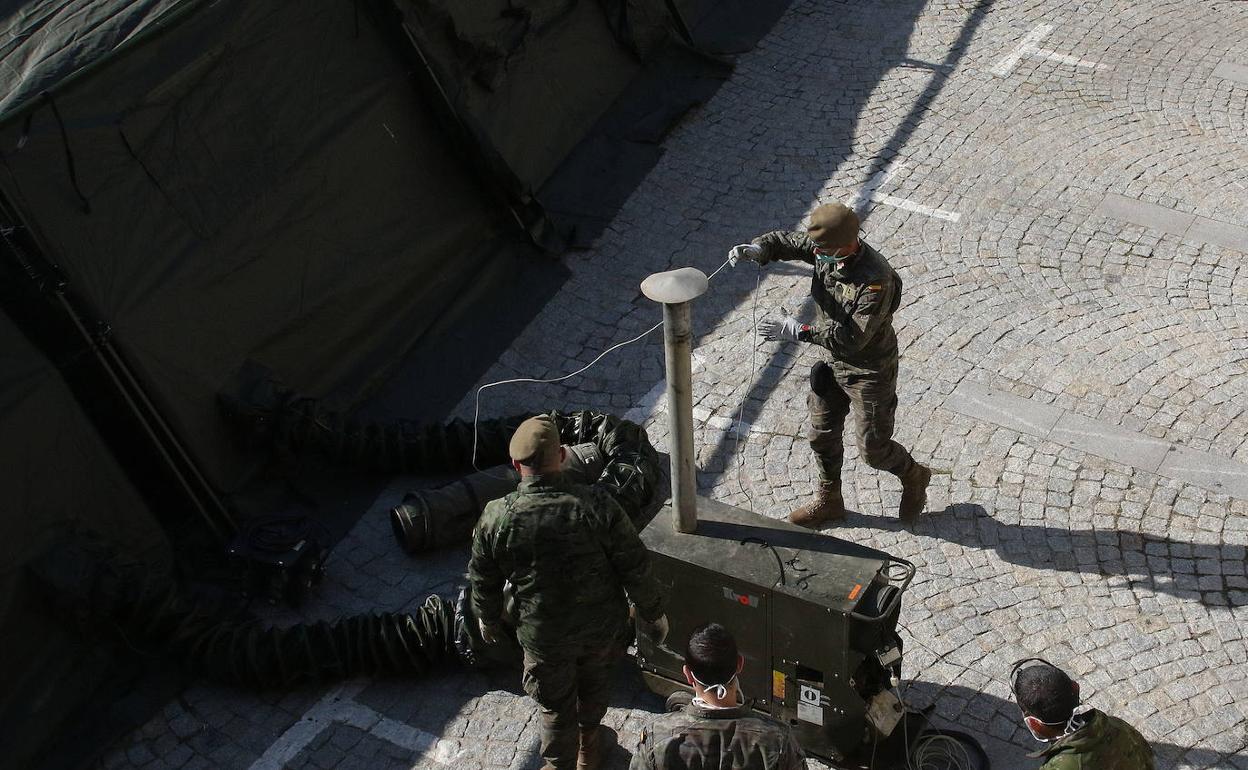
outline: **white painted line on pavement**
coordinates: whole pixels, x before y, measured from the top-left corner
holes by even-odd
[[[1223,61],[1217,66],[1213,72],[1214,76],[1244,85],[1248,85],[1248,65],[1241,64],[1230,61]]]
[[[964,380],[945,399],[943,407],[971,418],[1030,435],[1131,467],[1177,480],[1239,499],[1248,500],[1248,464],[1204,451],[1194,450],[1092,418],[1088,418],[1016,395]]]
[[[1030,31],[1014,49],[991,69],[992,74],[1001,77],[1007,76],[1017,65],[1021,59],[1037,50],[1037,43],[1055,29],[1053,25],[1041,24]]]
[[[640,425],[664,409],[660,404],[666,393],[666,379],[661,379],[644,395],[638,403],[624,414],[623,419]],[[691,355],[691,372],[695,373],[701,370],[705,363],[704,358],[694,351]]]
[[[442,765],[451,765],[464,753],[457,741],[443,739],[414,727],[389,718],[353,700],[368,684],[363,681],[355,681],[336,686],[305,712],[303,716],[272,743],[259,758],[250,765],[250,770],[281,770],[320,735],[324,729],[334,723],[344,723],[413,752],[420,752]]]
[[[952,222],[960,221],[961,214],[920,204],[895,196],[884,194],[872,195],[873,201],[932,217]]]
[[[1103,68],[1105,65],[1047,49],[1039,48],[1038,43],[1056,28],[1052,24],[1041,24],[1030,31],[1014,49],[991,68],[990,72],[997,77],[1007,77],[1023,58],[1035,58],[1046,59],[1068,65],[1092,69]]]
[[[1032,55],[1036,58],[1042,58],[1073,66],[1082,67],[1093,69],[1105,67],[1105,65],[1099,63],[1081,59],[1077,57],[1060,53],[1046,49],[1035,49]]]
[[[858,195],[850,207],[860,212],[868,200],[951,222],[958,222],[961,217],[960,213],[937,208],[914,202],[901,197],[878,192],[879,188],[888,183],[903,167],[903,162],[894,160],[879,171],[862,187]]]

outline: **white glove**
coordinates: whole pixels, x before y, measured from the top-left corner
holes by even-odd
[[[652,640],[656,644],[661,645],[665,642],[670,630],[669,622],[665,614],[653,621],[647,621],[643,619],[639,619],[638,624],[638,631]]]
[[[762,255],[762,248],[754,244],[739,244],[728,251],[728,261],[730,266],[736,267],[739,261],[744,260],[760,263]]]
[[[799,334],[803,329],[803,324],[797,319],[789,315],[778,320],[774,319],[763,320],[759,325],[759,333],[766,341],[801,341]]]
[[[482,639],[488,644],[496,644],[499,640],[499,635],[496,627],[486,623],[484,620],[479,620],[479,628]]]

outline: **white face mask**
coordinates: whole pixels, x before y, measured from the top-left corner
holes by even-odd
[[[1044,722],[1036,717],[1029,718],[1024,714],[1024,723],[1034,739],[1043,743],[1048,743],[1066,736],[1076,731],[1084,726],[1083,713],[1072,713],[1071,718],[1064,723],[1059,722],[1055,723]],[[1040,736],[1032,726],[1031,719],[1033,719],[1041,724],[1051,727],[1063,726],[1063,732],[1056,738],[1049,738]]]
[[[728,682],[709,686],[701,682],[690,671],[690,676],[696,685],[706,692],[712,694],[719,700],[723,700],[727,696],[730,686],[738,679],[735,674]],[[717,709],[732,708],[735,706],[718,706],[710,704],[700,697],[695,696],[692,702],[693,704],[702,708]],[[738,682],[738,705],[744,702],[743,693],[742,695]]]

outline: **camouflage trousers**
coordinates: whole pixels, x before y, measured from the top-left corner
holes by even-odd
[[[525,649],[522,682],[525,692],[537,702],[541,710],[542,727],[541,740],[541,756],[551,766],[559,770],[575,768],[579,744],[579,728],[599,725],[606,711],[610,693],[610,674],[619,649],[613,640],[597,645],[578,645],[554,654]]]
[[[874,468],[901,476],[909,472],[915,462],[908,451],[893,439],[896,407],[897,361],[895,357],[876,371],[866,370],[836,361],[816,363],[811,372],[811,392],[807,395],[810,421],[809,442],[818,462],[820,481],[839,481],[844,457],[843,433],[846,416],[852,411],[855,417],[857,445],[863,461]]]

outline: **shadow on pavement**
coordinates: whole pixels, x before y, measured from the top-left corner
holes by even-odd
[[[1246,546],[1223,544],[1202,544],[1126,530],[1069,529],[1044,525],[1001,523],[978,504],[962,503],[922,515],[916,532],[972,548],[991,549],[1006,562],[1030,568],[1123,577],[1130,589],[1139,588],[1213,606],[1248,606],[1248,579],[1245,575]],[[856,526],[858,516],[866,520],[862,525],[891,531],[903,528],[895,517],[856,513],[847,521]]]
[[[919,680],[905,686],[904,698],[910,708],[923,709],[934,705],[933,717],[936,724],[968,732],[983,743],[992,760],[994,770],[1012,770],[1016,768],[1037,767],[1041,760],[1027,758],[1027,754],[1042,748],[1043,744],[1033,740],[1022,725],[1017,706],[1011,701],[971,688],[955,684],[939,685]],[[1184,766],[1196,768],[1229,767],[1225,762],[1230,755],[1215,750],[1150,741],[1155,754],[1157,770],[1169,770],[1182,762]],[[1124,718],[1148,737],[1148,720],[1133,722],[1127,715],[1114,713],[1120,718]]]
[[[890,57],[875,58],[869,55],[855,58],[853,73],[856,117],[843,124],[829,124],[829,130],[845,132],[834,136],[832,147],[852,147],[853,136],[877,82],[893,68],[921,69],[930,72],[929,80],[893,133],[876,151],[872,167],[877,172],[899,155],[943,88],[948,77],[961,59],[995,0],[978,0],[968,12],[958,36],[940,63],[922,62],[900,54]],[[924,9],[925,2],[890,3],[889,12],[897,15],[889,23],[870,28],[851,23],[850,30],[868,40],[873,50],[905,52],[914,26],[914,18]],[[767,398],[774,390],[779,381],[759,379],[743,397],[740,418],[748,422],[754,422]],[[737,446],[731,432],[726,432],[702,467],[711,469],[725,468]],[[823,168],[809,180],[812,199],[836,170],[836,164]],[[723,472],[712,470],[703,474],[698,483],[704,487],[712,485]],[[759,371],[764,371],[777,364],[785,352],[774,353]],[[807,301],[800,316],[802,321],[809,321],[814,307]],[[860,211],[864,225],[870,216],[871,206],[868,201]],[[846,98],[838,93],[836,102]],[[775,266],[768,266],[767,271],[775,271]]]

